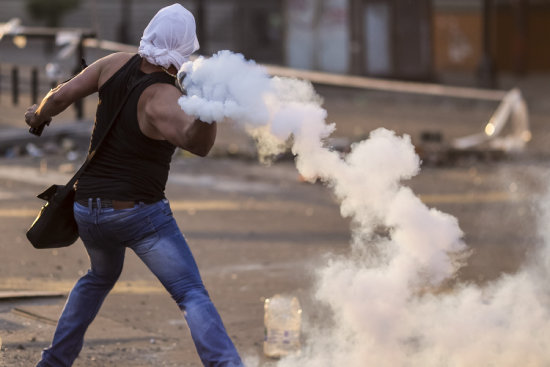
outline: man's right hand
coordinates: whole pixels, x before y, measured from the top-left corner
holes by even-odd
[[[39,106],[36,104],[34,104],[28,108],[25,114],[25,121],[30,127],[35,128],[36,128],[42,125],[42,124],[50,122],[52,120],[51,116],[45,119],[40,117],[36,112]]]

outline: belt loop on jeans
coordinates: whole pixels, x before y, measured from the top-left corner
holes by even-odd
[[[88,198],[88,205],[89,211],[89,215],[91,215],[93,210],[93,200],[92,198]]]

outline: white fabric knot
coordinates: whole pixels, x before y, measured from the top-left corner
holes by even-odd
[[[196,28],[194,16],[180,4],[174,4],[160,9],[146,27],[140,43],[138,53],[150,63],[168,68],[172,65],[178,70],[184,62],[188,61],[191,54],[200,48],[196,35]]]

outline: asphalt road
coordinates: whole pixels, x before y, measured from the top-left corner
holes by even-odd
[[[263,301],[276,293],[294,294],[300,298],[305,313],[318,322],[323,322],[322,308],[312,298],[316,269],[323,266],[330,254],[344,254],[349,251],[350,223],[340,217],[338,204],[328,189],[321,185],[301,182],[292,162],[286,160],[267,167],[248,160],[179,158],[174,161],[167,192],[177,220],[188,240],[201,270],[205,283],[234,341],[247,360],[269,364],[262,354],[263,326]],[[512,273],[528,261],[530,253],[541,241],[537,229],[538,203],[546,190],[549,171],[543,162],[523,158],[496,162],[468,162],[450,167],[425,167],[419,175],[408,183],[425,203],[457,217],[467,242],[474,251],[460,277],[464,280],[484,283],[504,273]],[[118,284],[106,301],[96,321],[90,329],[84,349],[75,366],[199,366],[185,323],[176,305],[136,256],[128,252],[125,268]],[[0,290],[34,290],[67,292],[80,275],[88,269],[87,257],[80,242],[65,250],[33,250],[23,235],[41,202],[33,197],[46,184],[66,181],[71,169],[64,157],[51,156],[41,159],[26,157],[0,161]],[[50,339],[65,297],[0,300],[0,336],[3,341],[0,366],[31,366]]]

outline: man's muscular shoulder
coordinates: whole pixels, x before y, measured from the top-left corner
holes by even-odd
[[[183,94],[178,88],[173,85],[165,83],[156,83],[147,87],[143,92],[140,98],[139,104],[147,109],[147,112],[155,114],[166,112],[167,105],[179,108],[177,101]]]
[[[100,87],[125,64],[136,54],[121,52],[117,52],[104,57],[100,61],[100,70],[99,87]]]
[[[182,93],[179,89],[172,85],[164,83],[156,83],[147,87],[142,93],[138,101],[138,122],[143,133],[147,136],[154,139],[166,139],[165,135],[159,130],[159,124],[165,123],[169,123],[173,124],[178,122],[179,115],[184,113],[178,105],[178,100]]]

